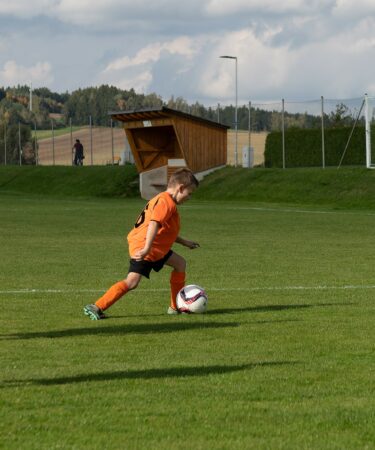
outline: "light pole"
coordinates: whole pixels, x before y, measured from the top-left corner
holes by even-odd
[[[238,86],[237,65],[237,58],[238,57],[234,56],[222,55],[224,56],[220,56],[220,58],[231,59],[235,60],[235,167],[237,167],[238,161],[238,122],[237,118],[238,98]]]

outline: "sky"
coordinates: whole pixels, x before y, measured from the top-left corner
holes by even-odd
[[[79,88],[108,84],[146,94],[154,92],[167,101],[171,96],[182,97],[190,103],[197,101],[207,106],[233,103],[235,95],[235,59],[220,59],[221,55],[237,56],[238,103],[279,101],[282,97],[296,102],[324,98],[339,99],[359,97],[367,92],[375,97],[375,0],[95,0],[0,0],[0,85],[4,87],[32,83],[32,87],[46,87],[55,92],[71,92]]]

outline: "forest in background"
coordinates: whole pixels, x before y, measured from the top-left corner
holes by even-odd
[[[72,125],[79,126],[88,126],[90,116],[94,126],[108,126],[110,119],[108,111],[121,111],[146,108],[157,108],[164,106],[214,121],[218,121],[234,129],[234,105],[216,107],[206,106],[198,102],[190,104],[181,97],[173,97],[165,101],[155,93],[145,94],[136,93],[133,89],[123,90],[113,86],[105,85],[97,87],[90,87],[76,90],[70,93],[55,93],[45,87],[37,88],[32,91],[32,111],[30,111],[30,89],[28,85],[19,86],[13,87],[0,87],[0,124],[10,125],[19,123],[32,125],[39,129],[50,129],[52,119],[56,128],[68,126],[71,120]],[[259,108],[251,108],[251,127],[253,131],[273,131],[281,128],[281,112],[274,110],[263,110]],[[286,128],[296,127],[301,128],[316,128],[321,126],[321,117],[304,112],[293,114],[285,111],[284,120]],[[341,103],[336,106],[336,110],[325,116],[325,127],[333,127],[349,125],[353,119],[352,114],[348,107]],[[239,105],[238,110],[238,129],[248,130],[249,111],[248,105]]]
[[[19,85],[14,87],[0,87],[0,164],[4,162],[5,157],[1,149],[6,148],[8,163],[16,162],[20,159],[19,142],[22,142],[22,160],[26,163],[34,158],[27,157],[28,151],[35,147],[32,136],[32,128],[38,130],[63,128],[70,125],[77,126],[87,126],[91,121],[92,126],[110,126],[110,120],[109,111],[122,111],[147,108],[159,108],[164,106],[227,125],[231,128],[235,128],[234,119],[236,109],[233,105],[217,107],[206,106],[198,102],[190,104],[183,98],[173,96],[165,102],[157,93],[144,94],[136,93],[134,89],[123,90],[113,86],[106,85],[78,89],[72,92],[56,93],[45,87],[35,88],[32,92],[32,101],[30,109],[30,87],[26,85]],[[284,119],[285,130],[297,129],[321,128],[321,117],[304,112],[300,113],[293,113],[285,112],[283,118],[280,110],[268,110],[251,107],[251,130],[255,132],[280,130]],[[338,103],[335,110],[324,116],[324,127],[331,128],[350,126],[353,122],[354,116],[349,107],[342,103]],[[247,130],[249,121],[249,112],[248,105],[239,105],[238,110],[238,129]]]

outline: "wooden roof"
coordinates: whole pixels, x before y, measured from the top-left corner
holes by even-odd
[[[206,124],[208,126],[215,127],[223,129],[228,129],[230,127],[217,122],[206,119],[176,110],[162,106],[161,108],[138,109],[123,111],[113,111],[108,113],[111,115],[112,119],[123,122],[145,121],[149,121],[154,119],[169,118],[172,116],[175,116],[199,122]]]

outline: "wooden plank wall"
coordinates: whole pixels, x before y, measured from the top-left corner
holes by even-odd
[[[179,117],[174,117],[175,126],[178,137],[183,149],[188,167],[195,172],[203,171],[215,167],[226,164],[227,158],[227,130],[223,128],[207,126],[206,124]]]

